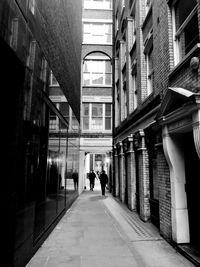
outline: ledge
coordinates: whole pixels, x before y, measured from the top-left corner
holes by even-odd
[[[199,52],[200,50],[200,43],[197,43],[188,54],[185,55],[181,61],[181,62],[178,63],[172,70],[169,74],[168,76],[170,80],[171,79],[185,64],[187,64],[190,59],[191,59],[194,54]]]

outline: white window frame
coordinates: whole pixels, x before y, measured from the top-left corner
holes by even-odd
[[[89,112],[88,116],[82,116],[82,125],[83,125],[84,125],[84,121],[83,123],[84,118],[88,118],[89,122],[89,129],[84,129],[83,126],[82,126],[82,131],[85,132],[110,132],[112,131],[112,103],[104,103],[94,102],[90,103],[86,102],[83,102],[83,106],[84,104],[88,104],[89,106]],[[100,129],[94,129],[92,126],[92,110],[93,104],[95,105],[97,104],[102,105],[102,128]],[[110,117],[111,121],[111,128],[109,129],[105,129],[105,122],[107,117]],[[111,105],[111,116],[106,116],[106,104],[107,104]]]
[[[96,22],[89,22],[84,21],[83,24],[83,43],[86,44],[112,44],[112,23],[106,22],[100,22],[102,21]],[[103,30],[104,34],[97,34],[99,33],[95,30],[92,29],[95,28],[95,25],[101,25]],[[106,40],[106,37],[109,36],[110,36],[110,42],[103,41],[100,42],[98,37],[98,41],[94,40],[96,39],[95,36],[101,36],[101,38],[102,40]],[[86,23],[90,28],[90,32],[85,32],[84,31],[84,27]],[[111,26],[111,33],[106,32],[106,26]],[[89,39],[92,41],[87,41],[86,37],[85,39],[85,34],[87,33],[89,35]]]
[[[89,84],[85,84],[84,81],[84,74],[86,73],[83,69],[83,86],[89,86],[96,87],[94,86],[100,87],[98,86],[108,87],[112,86],[112,66],[111,67],[111,72],[106,72],[106,70],[105,68],[105,72],[102,72],[103,82],[104,83],[97,84],[92,82],[93,80],[93,76],[94,72],[89,72],[91,71],[86,72],[89,74]],[[99,60],[96,58],[92,59],[92,58],[87,59],[84,61],[105,62],[110,62],[111,65],[111,61],[109,59],[108,61],[106,56],[106,59],[104,59],[103,58]],[[111,75],[111,80],[110,84],[106,84],[106,74],[107,74]]]
[[[137,89],[137,76],[136,71],[135,73],[131,75],[131,86],[133,94],[133,110],[137,109],[138,105]]]
[[[149,56],[150,54],[149,52],[151,51],[152,54],[153,52],[153,46],[149,51],[146,55],[145,58],[146,56],[146,64],[147,80],[147,96],[149,96],[153,91],[153,67],[151,71],[149,67],[150,59],[149,60],[150,56]]]
[[[176,18],[175,9],[175,5],[177,1],[173,3],[172,10],[172,21],[173,33],[173,37],[174,55],[174,64],[176,65],[181,61],[183,57],[181,54],[181,45],[179,41],[181,34],[183,34],[184,30],[186,27],[190,22],[190,21],[197,12],[197,5],[196,5],[185,20],[180,26],[178,30],[176,30]]]
[[[112,0],[101,0],[98,2],[102,2],[97,4],[97,1],[93,0],[83,0],[83,5],[84,9],[96,9],[111,10],[112,8]],[[110,8],[106,7],[106,3],[109,2],[109,3],[107,4],[111,6],[109,7]]]

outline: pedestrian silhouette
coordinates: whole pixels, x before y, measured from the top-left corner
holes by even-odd
[[[72,173],[72,177],[74,182],[74,190],[77,191],[78,189],[78,172],[76,171]]]
[[[105,189],[106,185],[108,182],[108,177],[106,173],[105,174],[105,170],[103,170],[99,177],[100,182],[101,186],[102,195],[104,196],[105,194]]]
[[[91,191],[93,191],[95,183],[95,178],[97,178],[96,175],[92,169],[91,172],[89,174],[90,188]]]

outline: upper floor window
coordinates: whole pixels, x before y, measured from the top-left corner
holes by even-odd
[[[112,72],[111,63],[110,59],[106,56],[100,53],[94,53],[88,56],[87,56],[85,60],[84,59],[83,74],[83,85],[86,86],[111,86],[112,78]]]
[[[34,13],[35,15],[35,0],[29,0],[29,8],[33,15]]]
[[[87,9],[111,9],[112,1],[110,0],[84,0],[84,8]]]
[[[17,49],[18,35],[18,27],[19,21],[18,23],[18,18],[13,18],[11,22],[11,27],[10,42],[10,46],[15,50]]]
[[[132,101],[133,105],[132,106],[132,110],[135,110],[136,109],[138,105],[137,90],[137,73],[135,72],[136,73],[132,73],[131,78],[131,88],[133,97]]]
[[[94,131],[111,131],[112,113],[111,103],[84,103],[83,106],[83,130]]]
[[[28,67],[33,70],[35,61],[36,45],[36,41],[34,40],[30,42],[29,49],[27,57],[27,59],[26,63],[27,67]]]
[[[43,57],[42,56],[41,66],[40,79],[44,82],[46,82],[47,72],[47,62],[45,58]]]
[[[174,44],[174,50],[175,64],[177,64],[200,40],[198,24],[197,3],[197,0],[184,1],[186,0],[180,0],[175,2],[172,9],[173,13],[173,22]]]
[[[112,42],[112,24],[110,23],[93,23],[85,22],[83,25],[83,42],[91,44],[91,43],[96,44],[111,44]]]
[[[123,118],[125,119],[127,116],[128,112],[127,93],[127,88],[126,73],[126,68],[124,68],[122,72],[123,89],[123,97],[122,102]]]
[[[57,108],[63,116],[67,121],[69,125],[69,131],[75,131],[79,130],[79,124],[68,102],[64,101],[62,102],[54,102]],[[55,131],[66,131],[66,127],[65,124],[61,123],[61,122],[58,117],[57,117],[53,111],[51,111],[50,114],[50,130]]]
[[[152,45],[150,49],[147,53],[146,55],[146,59],[147,75],[147,96],[151,94],[153,91],[153,47]]]

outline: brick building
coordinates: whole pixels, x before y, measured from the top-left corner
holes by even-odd
[[[200,2],[196,0],[188,1],[180,0],[176,1],[156,0],[126,0],[122,1],[116,0],[113,4],[114,32],[114,77],[113,81],[114,93],[114,148],[113,152],[114,170],[114,188],[113,193],[132,210],[136,210],[144,222],[150,220],[159,230],[161,235],[170,242],[177,245],[186,244],[182,249],[190,246],[199,248],[200,233],[196,217],[198,198],[200,158],[200,69],[199,65],[200,51]]]
[[[3,116],[2,127],[2,158],[1,163],[2,169],[1,196],[1,227],[2,233],[1,238],[3,246],[1,253],[2,266],[24,266],[45,239],[77,195],[68,185],[64,176],[67,172],[66,162],[69,158],[67,152],[69,138],[69,121],[65,114],[51,100],[53,93],[53,88],[49,88],[49,75],[52,70],[60,84],[63,97],[67,98],[71,110],[78,121],[80,121],[80,88],[81,36],[81,14],[82,10],[81,1],[27,0],[0,0],[0,54],[1,95],[3,102],[1,108]],[[74,142],[73,149],[77,151],[80,147]],[[77,164],[77,159],[74,159],[74,164]]]
[[[81,127],[80,150],[82,161],[86,163],[82,165],[85,169],[85,178],[88,172],[93,169],[97,172],[101,172],[103,168],[109,173],[108,161],[110,153],[112,149],[112,65],[111,67],[112,59],[112,0],[102,0],[98,1],[92,0],[83,0],[83,15],[82,19],[83,31],[82,56],[82,93],[81,97],[82,101],[81,106]]]

